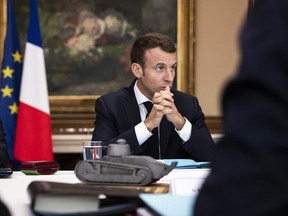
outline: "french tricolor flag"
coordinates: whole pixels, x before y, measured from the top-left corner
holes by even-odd
[[[51,132],[50,115],[48,92],[45,68],[44,55],[42,47],[37,4],[37,0],[30,0],[30,19],[28,33],[28,37],[26,45],[25,52],[22,77],[20,90],[19,107],[16,130],[14,153],[14,157],[21,162],[45,160],[53,160],[53,156]]]

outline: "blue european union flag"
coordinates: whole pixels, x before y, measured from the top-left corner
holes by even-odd
[[[6,135],[6,139],[8,144],[9,150],[10,159],[14,159],[13,155],[15,132],[16,128],[16,124],[18,109],[19,96],[20,88],[22,73],[22,58],[19,41],[13,9],[12,0],[7,0],[7,27],[5,40],[4,45],[4,49],[2,65],[1,70],[1,88],[0,95],[1,93],[0,102],[0,117],[1,117]]]

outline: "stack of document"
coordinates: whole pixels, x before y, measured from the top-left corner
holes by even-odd
[[[156,212],[156,215],[167,216],[192,216],[193,214],[193,210],[194,204],[196,200],[196,196],[189,195],[179,195],[163,194],[159,195],[151,194],[140,194],[140,197],[149,208],[154,212]],[[151,214],[147,214],[145,215],[149,215]]]
[[[203,184],[210,171],[210,162],[195,162],[194,160],[186,159],[166,159],[161,161],[169,166],[172,162],[177,161],[177,167],[171,172],[158,181],[158,183],[169,183],[170,187],[168,188],[170,193],[166,194],[157,195],[153,194],[141,194],[140,197],[157,215],[166,216],[192,216],[194,204]]]
[[[189,169],[206,168],[210,168],[210,162],[195,162],[194,160],[190,159],[166,159],[162,160],[165,164],[170,165],[172,162],[177,161],[177,169]]]

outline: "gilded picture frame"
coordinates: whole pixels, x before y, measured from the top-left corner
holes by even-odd
[[[49,97],[51,117],[52,121],[53,131],[54,134],[69,133],[90,133],[95,117],[95,99],[101,95],[50,95]],[[195,35],[194,21],[195,19],[194,15],[195,9],[195,0],[177,0],[177,19],[177,51],[178,57],[176,85],[178,90],[193,94],[194,92],[194,57]],[[2,63],[3,43],[5,35],[6,19],[5,15],[6,13],[6,0],[0,0],[0,39],[1,61]]]

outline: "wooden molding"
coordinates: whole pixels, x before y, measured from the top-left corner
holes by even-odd
[[[55,114],[51,113],[52,133],[55,134],[91,134],[94,128],[95,114],[93,113],[87,113],[81,114],[77,113],[63,114]],[[222,118],[217,116],[207,116],[206,119],[206,123],[209,129],[212,134],[221,134],[223,126],[222,125]]]
[[[206,119],[206,123],[209,129],[211,134],[222,134],[223,132],[223,126],[222,117],[216,116],[207,116]]]

